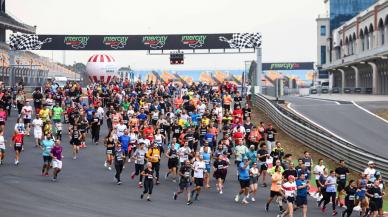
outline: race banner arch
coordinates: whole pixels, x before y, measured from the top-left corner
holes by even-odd
[[[238,49],[251,48],[255,49],[261,47],[262,37],[260,33],[224,33],[222,34],[199,34],[159,35],[42,35],[20,34],[12,34],[10,37],[10,48],[16,50],[180,50],[203,49]]]

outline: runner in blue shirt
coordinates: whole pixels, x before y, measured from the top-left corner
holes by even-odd
[[[238,165],[239,179],[241,189],[239,193],[235,197],[235,202],[238,203],[240,198],[240,194],[244,194],[243,200],[241,202],[244,204],[248,204],[247,198],[248,196],[250,184],[250,176],[249,172],[250,168],[249,166],[250,164],[250,160],[248,160],[248,157],[244,156],[243,159],[243,161]]]
[[[302,213],[303,213],[303,217],[307,217],[307,197],[309,186],[309,180],[306,180],[306,177],[304,173],[303,173],[298,177],[300,178],[296,181],[297,191],[296,204],[298,208],[302,207],[303,208]]]
[[[42,140],[41,144],[41,148],[43,151],[42,156],[43,154],[43,159],[44,163],[42,169],[42,176],[46,176],[50,175],[48,173],[51,166],[52,158],[50,155],[52,147],[54,146],[54,141],[52,137],[51,133],[48,133],[46,137]]]
[[[124,162],[125,164],[125,161],[128,156],[129,150],[128,151],[129,147],[130,137],[128,134],[128,130],[126,130],[128,129],[124,130],[124,135],[121,136],[117,139],[120,141],[121,145],[121,149],[123,150]]]

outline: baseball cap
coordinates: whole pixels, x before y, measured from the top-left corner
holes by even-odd
[[[375,164],[373,161],[369,161],[368,164],[368,165]]]

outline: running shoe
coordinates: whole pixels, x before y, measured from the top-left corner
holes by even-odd
[[[235,199],[234,199],[236,203],[238,203],[240,198],[239,197],[238,193],[235,197]]]
[[[332,216],[336,216],[338,213],[335,209],[332,214]]]
[[[269,205],[270,204],[266,203],[265,210],[267,213],[269,210]]]
[[[164,177],[166,179],[167,179],[170,173],[168,172],[167,172]]]
[[[135,172],[132,172],[131,175],[131,176],[132,181],[135,177]]]
[[[106,161],[105,160],[104,167],[106,168],[108,165]]]
[[[151,202],[151,200],[148,196],[147,201],[150,202]]]
[[[108,167],[108,170],[111,171],[113,169],[110,167]]]
[[[130,157],[127,162],[130,163],[131,161]]]
[[[47,177],[50,175],[47,173],[47,172],[43,175]]]
[[[142,182],[139,182],[137,186],[138,188],[142,188],[143,186],[142,187]]]
[[[197,201],[199,196],[199,194],[196,194],[194,200]]]
[[[53,178],[52,181],[55,182],[58,180],[55,178]]]
[[[119,181],[118,180],[117,185],[121,185],[122,183],[123,182]]]
[[[175,191],[174,194],[173,199],[176,200],[177,200],[178,195]]]
[[[140,198],[143,199],[144,195],[145,194],[141,194]]]
[[[245,198],[240,202],[243,204],[249,204],[249,203]]]
[[[323,212],[327,211],[326,210],[326,208],[322,207],[321,210]]]
[[[255,198],[253,196],[251,199],[252,202],[255,202]]]
[[[171,181],[174,183],[176,183],[177,182],[175,178]]]
[[[187,205],[191,205],[193,202],[191,200],[187,202]]]
[[[219,194],[223,194],[223,191],[221,190],[220,189]]]

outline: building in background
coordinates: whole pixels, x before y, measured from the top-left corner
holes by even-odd
[[[328,76],[333,92],[351,93],[388,94],[388,0],[379,0],[351,18],[344,22],[345,16],[340,19],[338,13],[331,12],[334,10],[338,12],[352,12],[351,9],[358,9],[362,8],[375,1],[342,0],[334,1],[332,0],[326,3],[330,5],[328,17],[321,17],[317,18],[317,57],[318,67],[320,76]],[[348,8],[344,8],[345,2]],[[344,4],[333,4],[340,2]]]
[[[330,31],[337,28],[346,22],[354,17],[359,13],[363,11],[378,1],[376,0],[325,0],[325,3],[328,4],[330,21]]]

